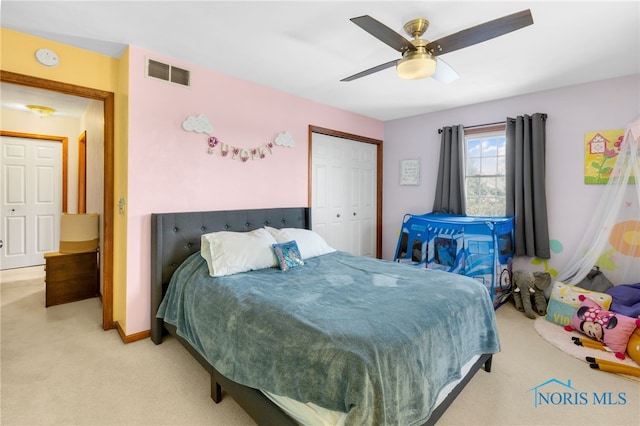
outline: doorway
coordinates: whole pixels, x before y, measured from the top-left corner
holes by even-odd
[[[103,317],[103,330],[115,329],[113,318],[113,267],[114,215],[114,126],[115,98],[114,93],[40,78],[6,71],[0,70],[0,81],[64,93],[70,95],[103,101],[104,127],[104,157],[103,171],[104,175],[103,202],[104,209],[102,217],[103,237],[101,259],[103,293],[102,297]]]

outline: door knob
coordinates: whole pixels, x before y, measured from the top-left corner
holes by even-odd
[[[338,218],[340,218],[340,214],[339,213],[335,216]]]
[[[356,216],[356,212],[353,212],[353,216]]]

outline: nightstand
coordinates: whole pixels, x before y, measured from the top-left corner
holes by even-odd
[[[99,276],[98,255],[97,251],[77,253],[65,253],[53,252],[44,254],[45,264],[46,299],[45,303],[46,307],[97,297],[99,293]]]

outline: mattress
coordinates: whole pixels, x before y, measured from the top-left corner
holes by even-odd
[[[277,395],[267,392],[263,392],[266,396],[283,410],[287,414],[302,425],[325,426],[344,426],[347,417],[346,413],[337,411],[329,410],[312,403],[303,403],[284,396]],[[434,409],[440,405],[469,372],[474,363],[479,359],[479,356],[475,356],[463,366],[460,372],[460,379],[454,380],[448,384],[439,392]]]
[[[176,332],[224,376],[240,384],[297,401],[311,401],[332,411],[346,413],[345,424],[421,424],[429,418],[444,387],[460,377],[462,367],[478,355],[499,352],[499,345],[494,310],[487,288],[469,277],[336,252],[305,260],[305,266],[284,273],[275,267],[217,278],[209,277],[206,262],[195,253],[176,270],[157,315],[176,327]]]

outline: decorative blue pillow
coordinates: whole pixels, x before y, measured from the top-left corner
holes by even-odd
[[[304,265],[304,262],[301,256],[299,249],[295,240],[284,243],[272,244],[274,253],[277,259],[278,265],[283,272],[293,268]]]

